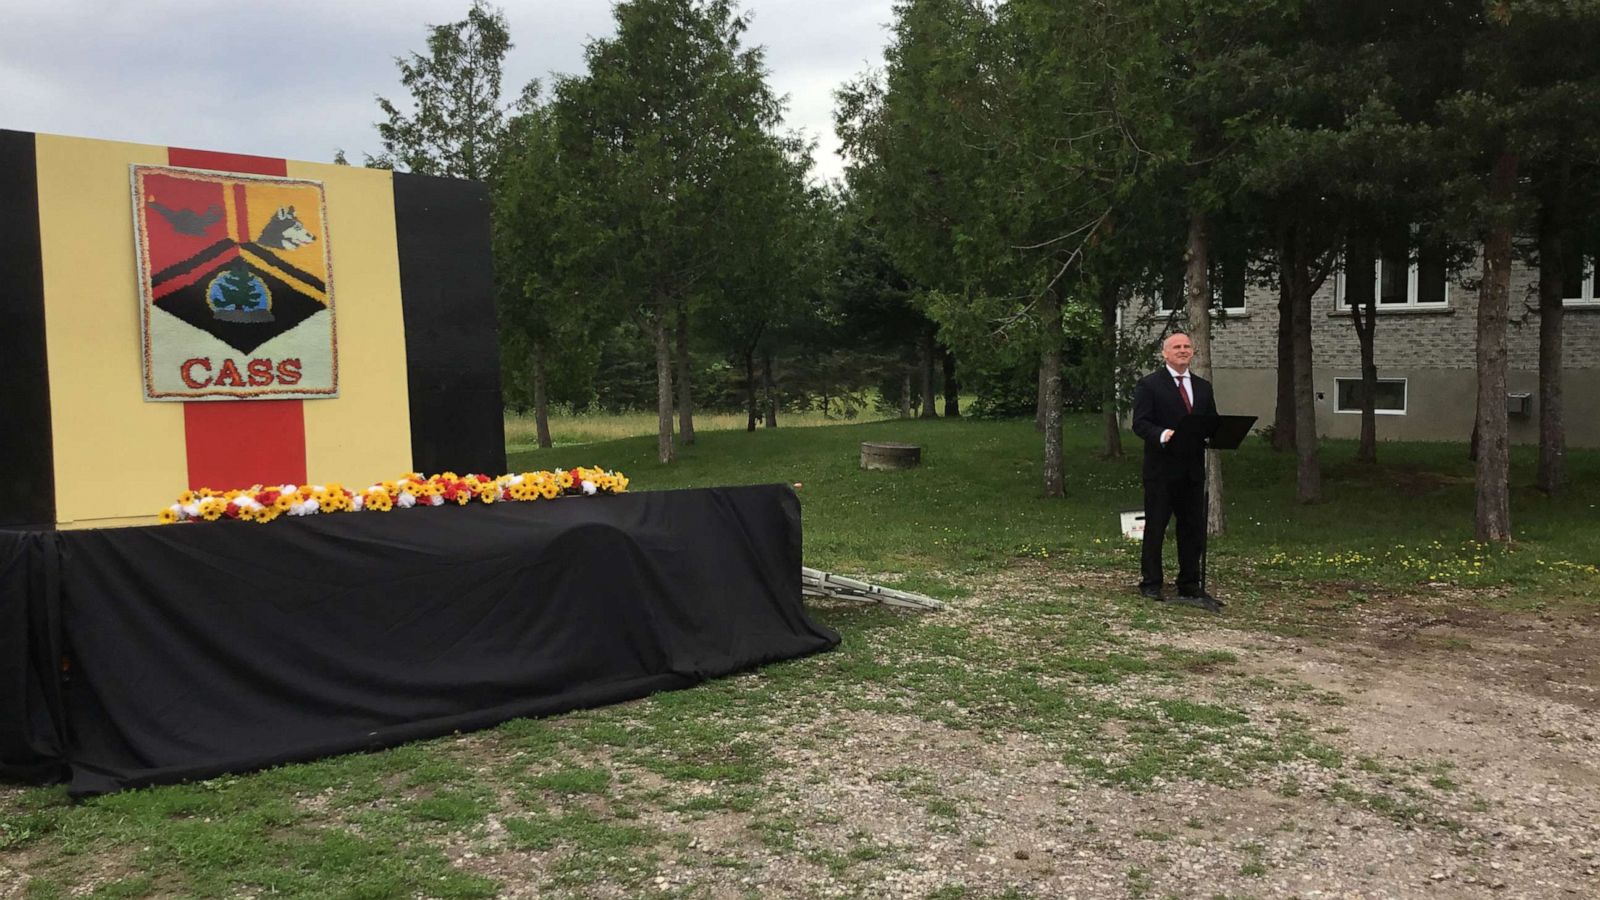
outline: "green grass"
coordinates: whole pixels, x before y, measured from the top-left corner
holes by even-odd
[[[1340,747],[1341,729],[1315,727],[1314,708],[1344,701],[1290,677],[1246,672],[1234,652],[1168,646],[1161,638],[1201,612],[1147,605],[1131,595],[1137,549],[1119,538],[1116,512],[1139,505],[1138,459],[1100,460],[1094,419],[1069,421],[1066,500],[1040,499],[1039,437],[1027,422],[901,421],[749,432],[704,429],[673,467],[657,465],[652,435],[512,454],[511,470],[594,464],[626,470],[636,490],[763,482],[800,483],[808,564],[905,586],[954,601],[946,613],[925,616],[874,606],[825,603],[813,612],[844,637],[838,650],[628,704],[506,724],[467,741],[448,738],[196,784],[139,790],[69,805],[60,787],[0,791],[0,849],[10,867],[31,877],[25,896],[485,897],[506,889],[509,876],[548,896],[637,895],[674,859],[699,859],[706,872],[743,871],[751,847],[816,871],[859,897],[880,894],[883,874],[910,865],[917,847],[883,845],[861,833],[830,845],[818,837],[838,821],[797,803],[777,751],[794,745],[825,755],[849,737],[849,718],[920,721],[984,743],[1024,740],[1051,747],[1077,778],[1138,793],[1175,781],[1260,786],[1288,799],[1362,807],[1410,827],[1458,828],[1439,808],[1472,798],[1442,762],[1396,772]],[[1273,610],[1339,616],[1385,602],[1386,591],[1425,595],[1439,584],[1479,589],[1476,600],[1523,606],[1592,605],[1600,590],[1600,452],[1571,452],[1573,492],[1555,501],[1530,490],[1532,453],[1513,452],[1515,546],[1491,549],[1471,544],[1472,472],[1459,445],[1382,445],[1379,467],[1356,466],[1350,443],[1325,446],[1328,502],[1307,508],[1292,502],[1293,460],[1252,441],[1226,464],[1231,531],[1212,545],[1212,581],[1229,589],[1228,628],[1278,628]],[[871,783],[921,815],[927,831],[983,840],[982,798],[901,758],[852,758]],[[908,440],[924,446],[924,466],[903,473],[858,470],[860,440]],[[1287,762],[1332,773],[1334,788],[1317,791],[1277,772]],[[719,847],[690,850],[688,837],[702,821],[733,837]],[[1264,876],[1271,862],[1248,851],[1239,873]],[[931,896],[996,896],[951,883]],[[1148,872],[1128,870],[1129,893],[1148,890]],[[516,854],[486,871],[471,861]],[[835,769],[822,765],[810,776],[823,783]],[[679,896],[707,894],[691,881]]]
[[[551,414],[549,424],[553,444],[558,448],[656,434],[658,416],[652,411],[618,413],[557,411]],[[820,412],[782,413],[779,419],[779,429],[814,427],[881,420],[896,415],[863,408],[847,421],[836,414],[825,418]],[[512,452],[535,449],[537,445],[536,421],[532,415],[508,413],[505,417],[506,447]],[[725,431],[746,431],[748,420],[746,413],[711,412],[695,414],[696,432]]]
[[[938,585],[940,573],[983,571],[1023,558],[1125,573],[1136,579],[1137,547],[1120,538],[1117,512],[1140,507],[1139,449],[1130,442],[1124,459],[1101,459],[1096,418],[1070,417],[1066,426],[1066,500],[1042,500],[1041,439],[1028,422],[894,420],[828,428],[701,432],[670,467],[656,463],[654,435],[510,454],[512,471],[591,464],[623,469],[634,491],[762,482],[800,483],[805,516],[805,555],[809,565],[843,571],[899,574],[913,590]],[[1294,459],[1253,438],[1225,460],[1224,483],[1230,526],[1227,534],[1212,541],[1208,557],[1213,583],[1235,585],[1252,580],[1314,582],[1328,586],[1326,602],[1354,606],[1367,601],[1365,586],[1503,586],[1539,604],[1581,598],[1600,584],[1600,451],[1570,451],[1571,492],[1554,500],[1533,489],[1534,447],[1515,447],[1511,456],[1513,547],[1487,547],[1473,542],[1473,466],[1461,444],[1381,444],[1376,466],[1356,463],[1353,441],[1324,441],[1325,502],[1306,507],[1293,500]],[[923,446],[923,466],[899,473],[859,470],[859,442],[898,439]]]

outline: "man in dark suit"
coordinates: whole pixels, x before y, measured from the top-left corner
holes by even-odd
[[[1145,522],[1142,550],[1140,593],[1151,600],[1163,600],[1162,547],[1169,520],[1175,517],[1179,568],[1176,582],[1179,601],[1216,611],[1222,605],[1205,591],[1201,583],[1200,560],[1205,537],[1204,450],[1198,447],[1182,448],[1169,443],[1180,421],[1190,412],[1216,415],[1217,409],[1211,383],[1188,372],[1194,346],[1187,335],[1175,332],[1162,343],[1163,367],[1141,379],[1135,388],[1131,428],[1144,442],[1143,474]]]

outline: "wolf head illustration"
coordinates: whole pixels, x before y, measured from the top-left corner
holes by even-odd
[[[263,229],[255,242],[264,247],[285,250],[293,250],[316,241],[316,236],[310,233],[297,217],[293,206],[279,208]]]

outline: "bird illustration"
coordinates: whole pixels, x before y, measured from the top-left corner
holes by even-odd
[[[187,209],[171,209],[153,200],[149,202],[149,207],[163,216],[177,233],[194,236],[203,236],[209,227],[222,219],[223,211],[219,205],[211,204],[203,214]]]

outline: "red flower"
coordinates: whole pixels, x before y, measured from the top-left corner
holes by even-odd
[[[222,513],[229,518],[237,519],[240,514],[240,507],[233,501],[229,501]]]

